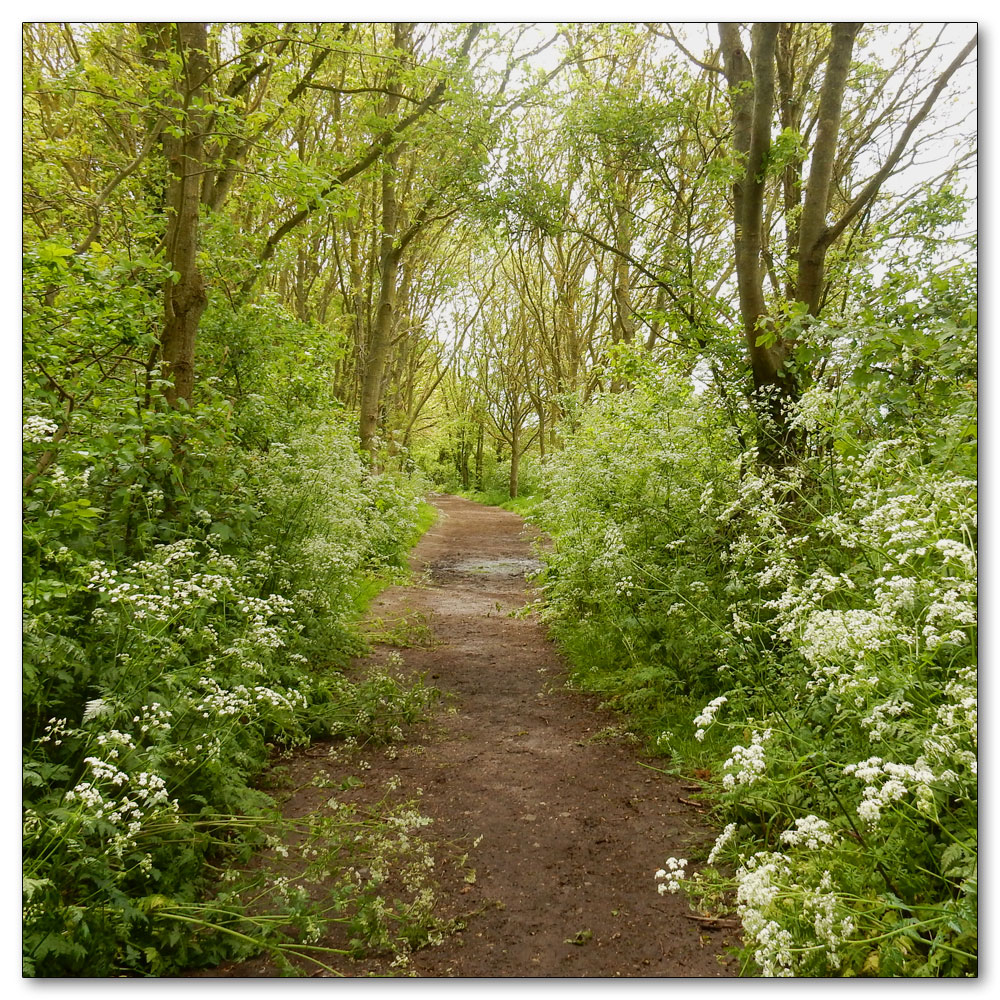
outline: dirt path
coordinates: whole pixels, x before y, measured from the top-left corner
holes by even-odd
[[[535,616],[510,617],[530,599],[523,572],[535,565],[530,539],[519,516],[450,496],[432,497],[441,517],[412,553],[417,586],[390,588],[371,607],[372,619],[426,621],[434,641],[401,650],[406,670],[420,673],[450,697],[431,725],[393,759],[372,758],[365,780],[374,786],[391,773],[399,775],[405,788],[422,788],[420,810],[434,819],[433,835],[468,846],[475,879],[442,884],[456,913],[470,913],[465,930],[412,955],[411,967],[418,975],[499,977],[726,976],[736,972],[718,957],[732,941],[732,930],[709,930],[693,920],[683,895],[657,895],[654,873],[669,856],[688,857],[693,844],[710,842],[712,835],[695,809],[680,802],[684,788],[637,763],[637,746],[621,733],[620,721],[590,697],[565,689],[565,665]],[[267,975],[267,971],[245,965],[220,974]],[[380,971],[377,964],[341,970],[354,975]],[[382,646],[372,656],[383,660],[391,650]]]

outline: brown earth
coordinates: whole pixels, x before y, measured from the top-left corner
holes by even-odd
[[[421,789],[419,811],[433,819],[432,836],[468,854],[465,866],[440,866],[435,873],[447,917],[457,917],[465,927],[411,956],[409,972],[428,977],[720,977],[736,975],[736,965],[722,954],[737,942],[734,929],[696,918],[683,895],[657,894],[654,874],[670,856],[685,857],[714,838],[682,784],[646,766],[618,716],[599,708],[594,698],[566,688],[566,666],[535,614],[510,615],[533,599],[523,574],[535,566],[531,533],[516,514],[449,496],[433,496],[440,517],[411,555],[416,585],[387,589],[372,603],[370,621],[424,623],[419,643],[400,650],[405,673],[420,674],[445,694],[444,706],[396,752],[365,755],[364,787],[351,790],[356,802],[375,795],[390,775],[399,775],[402,795]],[[343,762],[320,747],[294,758],[285,773],[293,790],[282,805],[286,815],[303,815],[329,797],[317,775],[337,781]],[[265,958],[211,970],[211,976],[269,976],[276,972]],[[344,959],[331,964],[339,973],[354,976],[387,973],[386,961]],[[369,659],[384,663],[392,649],[377,646]]]

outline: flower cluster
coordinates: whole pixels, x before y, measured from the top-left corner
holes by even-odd
[[[949,768],[937,774],[929,767],[926,758],[921,757],[912,765],[886,761],[879,757],[872,757],[864,761],[845,766],[844,774],[855,777],[864,783],[861,800],[857,807],[857,814],[873,829],[879,825],[884,809],[912,793],[915,807],[922,812],[931,812],[934,807],[934,791],[953,789],[958,781],[958,775]]]
[[[814,965],[819,956],[830,970],[840,969],[842,946],[856,930],[855,919],[836,891],[830,870],[823,870],[819,883],[798,881],[791,857],[775,852],[757,852],[740,867],[737,873],[737,905],[744,931],[751,943],[755,960],[765,977],[787,977],[801,974]],[[789,926],[786,902],[796,900],[801,913],[793,926]],[[817,829],[814,822],[800,823],[800,829]]]
[[[178,551],[179,543],[161,548],[161,558],[156,561],[141,561],[132,566],[129,573],[130,579],[122,579],[117,570],[99,563],[95,564],[90,583],[97,593],[103,594],[110,605],[120,605],[132,621],[168,624],[194,605],[209,606],[235,595],[232,581],[225,576],[215,573],[195,573],[188,577],[177,577],[170,567],[188,554],[186,549]],[[146,626],[140,625],[134,631],[143,631]]]
[[[766,763],[764,744],[771,739],[773,731],[769,729],[760,732],[754,732],[750,746],[735,745],[731,749],[731,755],[723,765],[727,772],[723,778],[723,786],[727,789],[751,785],[760,780],[765,771]]]
[[[803,905],[804,915],[813,917],[812,928],[815,939],[825,950],[825,959],[831,969],[837,970],[842,966],[841,946],[856,931],[855,922],[850,913],[845,913],[843,905],[833,888],[831,873],[826,869],[817,888],[803,892]]]
[[[133,844],[147,817],[165,811],[176,812],[178,808],[177,800],[170,800],[164,780],[157,774],[145,771],[132,775],[118,767],[114,760],[102,760],[96,757],[87,757],[84,761],[92,773],[93,780],[79,782],[65,794],[65,801],[70,804],[78,803],[86,813],[115,827],[115,849],[119,854],[125,846]]]
[[[737,824],[731,821],[723,830],[716,839],[705,863],[711,866],[715,862],[722,848],[731,840],[737,829]]]
[[[816,850],[823,846],[828,846],[834,843],[834,839],[830,831],[830,823],[811,814],[810,815],[796,819],[794,828],[786,830],[781,834],[781,841],[790,846],[803,845],[811,850]]]
[[[708,727],[714,722],[715,716],[721,706],[727,702],[727,696],[722,695],[709,702],[695,718],[692,722],[696,728],[695,737],[698,741],[703,741]]]
[[[294,712],[296,708],[305,708],[309,705],[304,694],[296,690],[277,690],[260,684],[250,688],[241,683],[228,690],[212,678],[203,676],[199,680],[200,685],[206,693],[192,705],[206,719],[216,716],[257,718],[261,704]]]
[[[784,856],[775,853],[758,852],[737,870],[737,907],[745,934],[753,941],[754,957],[764,977],[785,977],[793,975],[792,951],[795,941],[790,931],[771,915],[776,901],[785,888],[784,883],[791,871]]]
[[[51,419],[37,415],[27,417],[22,428],[22,439],[24,443],[40,444],[50,442],[58,429],[58,425]]]
[[[654,877],[661,883],[656,887],[659,894],[679,892],[682,883],[686,876],[687,860],[670,857],[665,862],[666,868],[657,870]]]

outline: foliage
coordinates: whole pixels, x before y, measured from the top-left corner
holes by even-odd
[[[544,583],[552,626],[573,656],[581,683],[611,693],[613,703],[639,717],[654,743],[686,774],[698,773],[723,830],[703,869],[691,875],[677,858],[660,872],[661,892],[685,889],[707,906],[736,906],[746,938],[743,969],[769,975],[966,975],[976,971],[977,860],[975,315],[933,306],[954,284],[937,280],[908,313],[921,319],[913,326],[817,329],[812,344],[828,342],[825,375],[800,398],[794,423],[808,435],[808,451],[795,467],[736,475],[739,456],[728,436],[708,433],[704,407],[678,410],[645,385],[594,406],[565,453],[550,467],[541,520],[554,539]],[[684,722],[678,711],[695,698],[701,710]]]
[[[650,709],[668,695],[713,690],[719,638],[704,624],[718,615],[725,597],[709,598],[703,576],[705,563],[717,555],[722,543],[717,528],[700,514],[708,494],[733,495],[738,465],[724,415],[714,398],[671,376],[645,379],[630,392],[602,395],[584,412],[580,426],[566,450],[550,460],[546,470],[547,495],[540,504],[537,518],[554,539],[545,574],[546,615],[553,620],[556,634],[574,649],[590,651],[583,662],[578,661],[579,682],[588,686],[612,672],[612,704],[637,711]]]
[[[661,887],[736,905],[749,937],[746,968],[777,974],[965,974],[975,963],[975,245],[963,180],[976,148],[961,101],[974,44],[924,26],[785,24],[752,28],[753,73],[743,72],[747,28],[633,24],[498,25],[430,23],[42,23],[23,24],[23,275],[25,946],[29,974],[167,973],[267,946],[282,963],[321,958],[318,926],[348,920],[356,942],[404,952],[437,934],[426,884],[392,907],[378,882],[344,875],[423,825],[407,806],[378,817],[317,816],[292,834],[317,842],[317,865],[303,873],[216,877],[262,842],[275,852],[284,832],[257,779],[273,754],[317,738],[394,740],[431,696],[385,675],[349,679],[343,667],[361,645],[355,618],[376,587],[404,572],[404,554],[431,514],[418,499],[428,482],[538,518],[554,539],[544,580],[550,625],[576,662],[576,679],[637,718],[677,770],[700,773],[726,830],[701,873],[669,858]],[[336,882],[332,903],[312,898],[321,876]]]
[[[267,452],[239,453],[227,434],[222,402],[179,411],[151,411],[113,421],[89,439],[90,448],[65,452],[55,474],[41,479],[26,505],[24,660],[26,967],[29,974],[56,975],[158,972],[219,960],[242,940],[219,930],[198,899],[209,883],[206,862],[257,838],[249,818],[271,811],[270,799],[252,786],[275,746],[294,746],[322,736],[394,741],[428,701],[423,688],[406,689],[386,674],[351,681],[339,669],[359,647],[353,624],[361,575],[399,565],[420,513],[416,485],[389,474],[369,476],[345,427],[308,421],[286,444],[272,442]],[[184,441],[187,474],[179,485],[170,445],[158,450],[153,432],[165,420],[184,428],[163,441]],[[166,915],[196,909],[204,926],[203,947],[170,924]],[[52,430],[42,417],[27,418],[25,452],[30,461]]]

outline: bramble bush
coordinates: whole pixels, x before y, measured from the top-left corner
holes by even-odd
[[[734,908],[744,925],[743,972],[775,976],[962,976],[977,969],[976,421],[974,312],[913,307],[892,326],[862,317],[854,330],[814,327],[814,343],[826,338],[826,374],[803,393],[795,420],[809,443],[799,461],[779,471],[761,470],[739,450],[712,402],[664,376],[594,403],[570,446],[549,464],[548,493],[537,516],[554,541],[543,583],[551,626],[574,660],[577,680],[632,714],[676,770],[699,776],[723,833],[699,867],[671,857],[657,874],[660,892],[685,891],[707,908]]]

